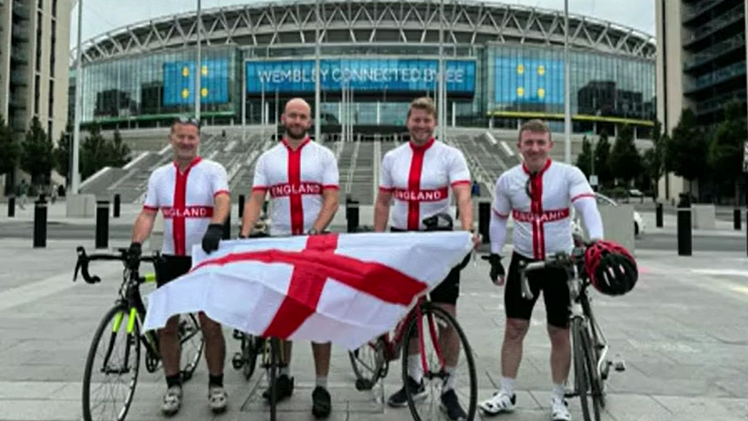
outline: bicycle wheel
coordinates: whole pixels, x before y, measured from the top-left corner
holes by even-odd
[[[592,371],[593,375],[592,390],[593,397],[601,408],[605,408],[605,387],[604,383],[607,377],[610,365],[608,361],[604,361],[599,371],[598,364],[601,358],[601,353],[605,346],[601,342],[601,337],[597,330],[597,326],[595,318],[592,312],[588,299],[582,301],[583,310],[587,316],[589,329],[588,329],[590,341],[589,343],[590,357],[592,361]]]
[[[385,376],[388,369],[388,362],[384,356],[384,341],[380,338],[365,344],[359,348],[353,351],[349,351],[349,356],[356,379],[355,385],[357,390],[361,391],[366,390],[371,390],[378,381]]]
[[[183,383],[191,379],[199,363],[204,346],[204,339],[198,319],[195,314],[190,314],[180,317],[178,332],[180,343],[181,355],[180,360],[183,365],[181,372]]]
[[[419,342],[419,325],[424,335],[423,347],[418,346],[421,351],[421,358],[426,357],[427,367],[423,374],[423,382],[426,393],[415,396],[409,388],[405,388],[408,405],[414,421],[436,420],[443,418],[436,408],[444,412],[445,408],[442,402],[442,393],[449,391],[444,389],[448,382],[451,383],[461,405],[468,404],[467,408],[463,408],[467,414],[466,421],[472,421],[475,417],[477,406],[477,378],[472,349],[463,330],[454,317],[441,308],[429,302],[421,305],[422,317],[413,319],[407,327],[403,341],[402,381],[407,383],[408,373],[408,350],[412,340]],[[455,377],[451,381],[445,368],[446,362],[442,364],[446,355],[457,353],[458,365],[464,362],[465,366],[457,366],[451,375]],[[456,347],[452,345],[452,352],[447,352],[446,344],[441,344],[440,337],[438,333],[447,332],[453,332],[458,342]],[[466,384],[457,382],[466,375],[468,376]]]
[[[574,347],[573,351],[574,359],[574,368],[576,388],[581,404],[583,416],[585,421],[596,420],[600,420],[600,408],[599,401],[595,397],[599,384],[596,380],[596,369],[592,359],[590,348],[591,341],[588,330],[585,328],[581,319],[574,319],[572,327],[572,333],[574,340]],[[592,398],[593,408],[592,414],[595,418],[591,418],[588,397]]]
[[[89,350],[85,366],[82,389],[82,401],[83,417],[85,421],[99,420],[113,420],[122,421],[126,417],[134,395],[139,371],[140,353],[140,328],[136,317],[131,318],[134,312],[129,311],[126,305],[118,304],[111,308],[102,319],[93,337]],[[130,382],[120,382],[120,376],[130,374]],[[106,387],[107,380],[115,380],[114,386]],[[125,386],[123,391],[119,392],[113,388],[119,385]],[[103,379],[94,379],[94,374],[103,374]],[[118,405],[117,398],[123,398],[122,402]],[[123,349],[119,349],[120,344]]]
[[[277,403],[277,396],[275,384],[278,377],[282,359],[279,339],[275,338],[270,338],[268,346],[269,346],[269,364],[267,365],[268,375],[268,379],[270,394],[269,400],[270,410],[270,421],[276,421]]]
[[[255,370],[257,358],[262,349],[264,342],[263,338],[253,335],[247,334],[242,341],[242,357],[244,362],[243,365],[243,374],[246,380],[249,380],[253,374]]]

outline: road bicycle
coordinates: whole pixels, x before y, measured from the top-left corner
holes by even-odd
[[[422,368],[424,385],[432,398],[439,400],[442,388],[449,375],[445,370],[444,347],[440,340],[442,334],[450,329],[457,335],[460,343],[460,360],[464,359],[467,367],[457,369],[452,375],[468,375],[467,388],[468,396],[464,397],[463,388],[455,387],[456,394],[461,395],[460,402],[468,404],[466,421],[473,421],[477,406],[477,378],[472,349],[462,328],[454,317],[425,297],[421,297],[415,306],[396,327],[393,333],[383,335],[353,351],[349,351],[349,356],[356,379],[355,386],[358,391],[370,390],[382,379],[387,376],[390,362],[402,358],[402,376],[403,384],[407,384],[408,374],[408,350],[412,346],[411,341],[417,341]],[[406,395],[409,408],[414,421],[434,419],[434,403],[429,408],[429,416],[422,415],[419,411],[424,406],[415,401],[410,389],[406,388]],[[431,359],[426,348],[430,343],[433,347]],[[402,348],[406,350],[400,358]],[[426,340],[426,331],[430,340]]]
[[[601,408],[605,408],[605,384],[612,364],[616,371],[625,371],[625,363],[621,360],[614,362],[607,359],[609,348],[606,338],[592,311],[590,295],[587,288],[591,285],[588,279],[581,277],[585,273],[584,264],[584,254],[587,243],[582,243],[584,247],[575,247],[571,253],[561,252],[552,255],[543,260],[529,263],[520,263],[520,274],[522,294],[525,299],[533,300],[533,294],[528,284],[527,273],[548,268],[560,268],[566,272],[570,295],[570,313],[574,378],[574,386],[572,391],[566,394],[566,397],[579,397],[585,421],[599,421]],[[590,412],[588,397],[592,400],[592,412]]]
[[[116,254],[94,254],[88,255],[83,247],[77,247],[78,256],[73,281],[76,281],[79,271],[87,284],[97,284],[102,280],[97,276],[91,276],[89,272],[89,263],[93,261],[121,261],[124,266],[122,281],[114,304],[105,314],[98,326],[92,340],[85,365],[82,394],[83,417],[85,421],[100,419],[121,421],[125,419],[133,400],[139,372],[141,345],[146,349],[145,366],[148,373],[153,373],[161,367],[161,358],[157,333],[153,331],[142,332],[141,327],[146,315],[146,309],[143,302],[140,290],[141,285],[157,281],[154,273],[148,273],[141,276],[137,269],[131,269],[128,263],[130,259],[128,249],[120,248]],[[204,347],[204,343],[198,319],[193,313],[180,317],[178,332],[183,365],[180,371],[183,383],[188,381],[195,372]],[[161,257],[159,253],[155,253],[151,256],[139,256],[139,262],[157,264]],[[126,387],[124,393],[109,389],[104,385],[111,379]],[[93,375],[102,374],[104,379],[93,381]],[[130,375],[129,383],[122,382],[120,377]],[[119,398],[124,399],[120,405],[115,400]],[[101,361],[97,363],[97,356],[101,356]],[[118,345],[122,345],[123,349],[119,350]],[[101,407],[101,413],[95,410]],[[101,390],[101,397],[97,392]],[[109,407],[111,412],[106,411]]]
[[[241,341],[241,350],[235,354],[232,360],[233,367],[237,370],[242,370],[246,380],[249,380],[254,372],[258,357],[261,357],[260,367],[266,370],[270,395],[268,399],[270,414],[270,421],[276,421],[277,405],[277,400],[275,383],[282,369],[288,365],[284,361],[284,356],[283,341],[274,337],[266,338],[242,332],[234,329],[233,338]]]

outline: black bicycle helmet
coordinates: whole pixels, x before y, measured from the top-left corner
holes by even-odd
[[[609,240],[601,240],[588,247],[585,253],[585,263],[586,271],[594,288],[604,295],[615,296],[624,295],[633,289],[638,279],[638,269],[634,257],[622,246]]]

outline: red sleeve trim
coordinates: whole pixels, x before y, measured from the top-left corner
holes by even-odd
[[[158,209],[157,207],[147,206],[149,205],[144,205],[143,208],[143,210],[156,211],[158,211]]]
[[[268,187],[264,186],[254,186],[251,191],[254,192],[266,192],[268,189]]]
[[[396,189],[392,188],[389,188],[380,186],[379,189],[380,192],[389,193],[395,192],[393,191]]]
[[[509,216],[509,214],[502,214],[494,209],[492,208],[493,213],[497,216],[502,219],[507,219]]]
[[[220,190],[214,193],[214,198],[222,194],[225,194],[230,196],[230,192],[227,190]]]
[[[453,182],[450,187],[454,187],[462,185],[471,185],[471,182],[468,180],[460,180]]]
[[[579,199],[587,197],[592,198],[594,199],[595,197],[594,193],[583,193],[576,196],[572,197],[571,202],[573,202]]]
[[[337,185],[323,185],[323,190],[338,190],[339,188],[339,186]]]

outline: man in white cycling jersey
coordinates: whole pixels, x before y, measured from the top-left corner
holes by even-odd
[[[479,408],[488,416],[513,411],[516,401],[514,386],[522,356],[523,340],[527,332],[534,304],[542,290],[547,314],[547,329],[551,342],[551,368],[552,374],[551,419],[557,421],[569,421],[571,417],[565,399],[564,385],[570,369],[571,357],[569,319],[570,298],[565,272],[561,269],[549,269],[528,274],[528,282],[534,296],[533,301],[522,298],[518,263],[544,259],[548,254],[573,250],[571,205],[580,213],[591,240],[603,239],[603,228],[594,193],[582,172],[577,167],[551,160],[548,155],[553,146],[550,130],[541,120],[530,120],[521,127],[517,146],[525,162],[503,173],[497,180],[490,224],[490,278],[498,286],[504,285],[505,274],[501,259],[501,250],[505,240],[507,219],[513,217],[513,253],[506,282],[504,297],[506,323],[501,357],[502,371],[501,389],[489,399],[479,404]]]
[[[330,149],[311,140],[307,133],[312,123],[309,103],[297,97],[287,102],[282,119],[286,133],[280,143],[261,154],[257,161],[251,194],[244,211],[240,237],[247,237],[259,216],[268,192],[272,202],[270,235],[275,236],[323,234],[338,209],[338,187],[339,175],[336,157]],[[327,385],[331,353],[331,343],[312,343],[316,374],[316,386],[312,393],[313,406],[312,413],[317,418],[325,418],[331,413],[331,399]],[[275,383],[277,400],[281,401],[291,396],[294,386],[293,379],[290,375],[291,341],[283,342],[285,353],[285,365]],[[266,399],[270,399],[270,388],[262,394]],[[269,331],[276,327],[270,326]]]
[[[155,265],[158,288],[190,271],[192,262],[191,255],[193,246],[201,245],[206,254],[217,250],[230,209],[230,199],[226,169],[221,164],[198,156],[198,149],[200,142],[200,124],[196,119],[180,118],[172,124],[169,140],[174,152],[174,161],[155,170],[150,176],[144,206],[134,225],[130,254],[134,266],[141,253],[143,242],[150,236],[158,211],[162,213],[164,220],[163,244],[161,251],[164,261]],[[205,343],[205,355],[209,372],[209,406],[214,413],[224,412],[227,405],[227,395],[223,385],[223,372],[225,356],[225,342],[220,325],[200,313],[199,318]],[[167,385],[167,391],[163,399],[161,409],[165,415],[173,415],[181,408],[182,390],[180,367],[180,345],[178,335],[179,315],[169,319],[164,329],[159,331],[159,348],[162,359]]]
[[[423,219],[442,213],[450,213],[450,188],[456,199],[462,230],[473,231],[476,247],[480,238],[474,233],[471,194],[471,176],[463,153],[457,149],[437,140],[432,136],[437,124],[435,107],[431,98],[425,97],[411,101],[406,123],[410,133],[410,141],[386,153],[382,161],[378,194],[375,202],[374,231],[383,232],[386,228],[390,213],[390,205],[394,198],[392,213],[391,231],[421,231],[425,229]],[[388,405],[395,407],[407,406],[406,387],[410,390],[416,400],[422,400],[428,396],[423,381],[423,368],[420,361],[417,341],[412,341],[413,345],[409,351],[408,366],[409,377],[405,385],[388,399]],[[449,274],[430,294],[430,299],[452,315],[456,315],[456,304],[459,294],[460,268],[456,267]],[[450,374],[444,383],[441,398],[441,406],[450,419],[457,420],[467,417],[454,390],[455,376]],[[454,373],[459,357],[459,338],[451,328],[444,333],[443,344],[445,348],[446,368],[448,374]]]

